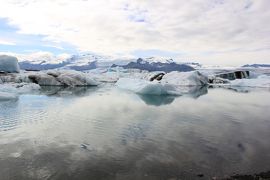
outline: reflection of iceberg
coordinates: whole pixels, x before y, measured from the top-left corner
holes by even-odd
[[[163,105],[171,104],[177,96],[165,95],[158,96],[156,95],[139,95],[140,98],[148,105],[160,106]]]
[[[181,97],[183,96],[165,95],[146,95],[140,94],[142,95],[138,95],[147,105],[151,105],[158,106],[171,104],[174,100],[176,98]],[[189,91],[186,91],[186,92],[185,96],[194,97],[192,98],[197,98],[208,93],[208,89],[207,86],[192,86],[194,87],[189,87]]]
[[[81,86],[83,87],[73,87],[55,86],[42,86],[40,90],[41,93],[50,96],[79,96],[88,95],[89,93],[94,91],[98,89],[99,88],[92,86],[94,87],[87,87]]]
[[[189,96],[194,97],[192,98],[197,98],[208,93],[208,86],[204,85],[206,86],[196,86],[190,87],[190,91],[186,94]]]

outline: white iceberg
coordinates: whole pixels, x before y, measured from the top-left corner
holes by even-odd
[[[17,94],[5,92],[1,92],[0,90],[0,101],[4,101],[17,99],[18,98]]]
[[[128,90],[139,94],[160,95],[182,95],[190,92],[197,86],[203,86],[207,84],[208,82],[208,78],[196,71],[192,71],[194,72],[172,72],[164,75],[162,79],[159,81],[156,80],[152,81],[147,80],[143,79],[129,78],[120,78],[117,82],[116,84],[119,88]]]
[[[20,71],[19,64],[18,66],[18,61],[16,57],[4,55],[0,55],[0,71],[11,73],[19,73]]]
[[[205,76],[199,72],[198,71],[184,72],[179,72],[173,71],[175,72],[172,72],[165,74],[162,78],[161,82],[164,83],[168,83],[177,86],[203,86],[207,84],[208,84],[208,80],[207,76]]]
[[[11,93],[15,94],[19,94],[32,93],[34,91],[36,91],[40,89],[41,88],[38,84],[30,83],[4,83],[6,84],[1,84],[0,87],[0,92]]]
[[[4,100],[15,99],[17,98],[19,94],[24,94],[36,92],[40,92],[41,86],[63,86],[67,87],[84,86],[95,86],[100,83],[87,74],[81,72],[73,71],[64,71],[50,70],[52,71],[34,72],[22,72],[17,74],[15,73],[6,73],[0,74],[0,100]]]
[[[99,84],[99,82],[89,76],[88,74],[76,71],[61,71],[58,76],[55,76],[57,80],[58,81],[64,85],[69,86],[95,86]]]
[[[249,87],[253,87],[266,88],[270,88],[270,76],[265,75],[261,75],[256,78],[252,79],[237,79],[230,82],[230,86]]]
[[[10,100],[17,99],[20,94],[24,94],[31,93],[40,89],[40,86],[38,84],[30,83],[5,83],[0,85],[0,101],[6,100]]]
[[[143,79],[124,78],[120,78],[117,82],[116,85],[122,89],[128,90],[140,94],[162,95],[170,94],[173,95],[180,95],[180,93],[178,93],[176,89],[173,85],[167,84],[161,84],[160,82],[156,81],[151,82]]]
[[[88,74],[81,72],[70,70],[48,70],[50,71],[30,72],[24,72],[17,74],[8,74],[0,75],[0,82],[5,83],[20,83],[24,82],[29,83],[34,83],[38,84],[42,86],[91,86],[95,86],[101,83],[98,82],[98,81],[93,78]]]

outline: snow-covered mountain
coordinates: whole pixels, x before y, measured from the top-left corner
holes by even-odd
[[[89,70],[99,68],[108,68],[114,64],[121,65],[125,65],[131,61],[133,59],[125,58],[118,58],[107,56],[102,56],[88,53],[72,55],[62,55],[54,56],[53,54],[49,53],[38,53],[30,56],[17,55],[16,57],[19,59],[19,62],[21,69],[32,70],[43,70],[60,68],[61,69],[72,69],[81,71],[82,70]]]
[[[201,65],[197,63],[178,63],[173,60],[169,58],[155,57],[141,58],[137,59],[130,57],[123,57],[119,58],[110,56],[105,56],[89,53],[84,53],[72,55],[65,54],[55,55],[51,53],[47,52],[36,52],[38,53],[28,54],[29,55],[18,54],[12,55],[17,57],[19,61],[20,68],[27,70],[37,70],[60,69],[71,69],[80,71],[96,69],[107,69],[113,67],[119,66],[128,69],[136,69],[152,71],[163,71],[167,72],[176,71],[189,71],[194,70],[194,67],[198,67]]]
[[[137,69],[151,71],[162,71],[166,72],[179,71],[185,72],[194,70],[194,68],[188,65],[184,64],[180,64],[175,62],[171,59],[163,59],[160,61],[156,58],[148,58],[144,59],[140,58],[136,60],[138,61],[133,61],[131,62],[126,65],[120,66],[123,67],[125,69]],[[111,66],[114,67],[118,65],[116,65]]]
[[[270,68],[270,64],[247,64],[241,67],[252,68]]]

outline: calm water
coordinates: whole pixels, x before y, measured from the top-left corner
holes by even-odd
[[[236,173],[247,174],[270,171],[270,90],[257,90],[247,93],[240,93],[232,90],[218,89],[200,89],[193,92],[189,95],[179,97],[169,96],[140,96],[132,93],[119,90],[111,86],[100,88],[85,88],[65,89],[49,88],[43,89],[42,95],[22,95],[18,100],[0,102],[0,179],[87,179],[139,179],[208,179],[212,177],[222,177]],[[198,177],[201,173],[204,177]]]

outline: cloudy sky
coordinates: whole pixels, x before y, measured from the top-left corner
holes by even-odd
[[[170,57],[184,61],[194,61],[207,64],[239,65],[249,63],[270,63],[270,0],[165,0],[76,0],[72,1],[68,0],[0,0],[0,52],[29,53],[44,51],[56,54],[84,52],[92,52],[105,55],[146,57],[147,56],[157,56]]]

